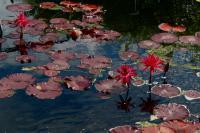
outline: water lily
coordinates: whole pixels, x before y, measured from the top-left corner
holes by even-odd
[[[25,27],[28,23],[28,20],[24,13],[20,13],[17,17],[17,19],[15,21],[16,24],[21,27]]]
[[[145,65],[145,69],[144,70],[148,69],[149,67],[150,69],[150,73],[153,74],[156,68],[157,69],[161,69],[161,65],[163,64],[163,61],[157,56],[153,54],[149,54],[149,55],[143,58],[141,62]]]
[[[127,65],[121,65],[123,66],[119,66],[121,67],[117,69],[117,72],[118,74],[115,78],[122,81],[123,84],[129,84],[131,79],[131,77],[135,77],[137,75],[135,71],[131,66]]]

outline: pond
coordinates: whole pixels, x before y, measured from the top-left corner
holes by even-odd
[[[82,1],[82,5],[78,2],[66,1],[61,2],[56,0],[49,2],[27,0],[0,0],[0,7],[1,19],[0,57],[0,132],[5,133],[106,133],[110,131],[112,133],[134,133],[132,132],[156,133],[161,131],[164,133],[175,133],[179,132],[191,133],[200,131],[200,34],[199,17],[200,3],[193,1],[189,2],[176,0],[167,2],[159,1],[154,2],[146,0],[142,4],[139,0],[123,2],[118,1],[113,5],[112,1]],[[173,127],[176,123],[179,126]]]

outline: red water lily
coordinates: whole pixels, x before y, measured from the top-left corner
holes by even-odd
[[[155,70],[156,69],[160,69],[162,64],[163,64],[163,61],[157,56],[153,54],[149,54],[149,55],[143,58],[141,62],[145,65],[144,71],[145,70],[149,68],[150,68],[150,72],[152,75]]]
[[[121,65],[123,66],[119,66],[121,67],[117,69],[117,71],[118,75],[115,77],[117,80],[121,80],[123,84],[129,84],[130,82],[131,77],[133,77],[137,75],[135,71],[131,66],[127,65]]]
[[[20,13],[17,17],[17,19],[15,21],[16,24],[21,27],[25,27],[28,23],[28,20],[24,13]]]

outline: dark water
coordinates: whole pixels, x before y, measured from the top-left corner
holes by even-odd
[[[148,86],[136,87],[131,87],[130,92],[130,96],[132,96],[135,107],[129,112],[117,109],[116,103],[119,99],[118,95],[112,95],[111,99],[104,100],[100,99],[94,86],[84,92],[78,92],[72,91],[63,86],[64,89],[63,94],[54,100],[40,100],[26,95],[24,91],[18,91],[13,97],[0,100],[0,133],[106,133],[109,128],[120,125],[131,124],[140,121],[149,121],[150,114],[145,112],[141,112],[139,106],[141,103],[140,97],[146,99],[148,95],[147,94]],[[105,25],[110,28],[120,31],[125,35],[115,41],[110,41],[100,45],[96,45],[89,43],[69,41],[70,42],[55,45],[53,49],[57,50],[66,49],[71,51],[87,53],[93,55],[104,55],[113,59],[113,64],[111,70],[114,70],[124,62],[119,59],[118,54],[120,50],[124,48],[126,43],[130,44],[128,49],[138,51],[141,55],[145,55],[145,51],[137,48],[137,40],[147,38],[158,31],[157,26],[161,21],[167,20],[166,14],[162,12],[158,15],[149,14],[148,18],[148,10],[154,10],[158,5],[154,5],[150,8],[142,7],[141,2],[136,9],[124,10],[116,16],[118,9],[114,8],[112,13],[107,5],[104,6],[107,7],[109,12],[105,15]],[[200,90],[200,78],[195,75],[199,70],[190,69],[179,66],[170,67],[167,77],[168,83],[176,85],[180,87],[184,90],[195,89]],[[44,64],[50,61],[46,55],[41,53],[33,53],[39,60],[31,64],[20,64],[15,62],[15,57],[19,52],[11,52],[8,59],[0,62],[0,78],[12,73],[23,72],[21,68],[28,65],[33,66]],[[174,102],[187,105],[191,113],[199,113],[200,107],[200,100],[187,101],[183,96],[171,99],[161,98],[157,96],[153,95],[153,99],[160,99],[159,103],[165,103]],[[11,3],[7,0],[0,0],[0,7],[1,19],[9,19],[13,18],[17,15],[6,10],[5,6]],[[61,73],[61,76],[68,75],[85,74],[89,74],[72,66],[70,70]],[[183,53],[178,51],[173,53],[173,60],[180,64],[184,64]],[[38,79],[37,81],[44,81],[48,80],[47,77],[43,76],[34,72],[28,72]],[[5,49],[11,47],[13,47],[12,40],[8,40],[2,47]],[[146,81],[148,78],[148,73],[139,71],[138,72]],[[155,81],[162,82],[161,75],[158,74],[153,77]],[[3,25],[4,36],[12,30],[7,27]],[[191,26],[188,32],[193,33],[199,30],[200,26],[195,29]],[[97,77],[97,80],[101,79],[105,79],[106,72],[104,72],[102,77]],[[138,11],[142,14],[137,16],[131,13],[137,12]],[[198,60],[193,61],[199,66],[200,61]],[[171,20],[175,21],[176,15],[175,13]],[[26,35],[25,37],[27,40],[33,37]],[[156,18],[161,15],[165,15],[162,19]],[[189,58],[189,55],[194,52],[190,52],[185,56]],[[189,17],[184,15],[186,18],[191,20]],[[21,0],[16,1],[21,3]],[[123,16],[123,11],[126,15]]]

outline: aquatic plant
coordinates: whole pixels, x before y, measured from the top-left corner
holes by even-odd
[[[116,71],[118,75],[117,74],[115,78],[118,80],[119,80],[125,85],[129,86],[131,78],[137,76],[136,72],[135,71],[131,66],[127,65],[121,65],[123,66],[119,66],[121,67],[116,70]]]

